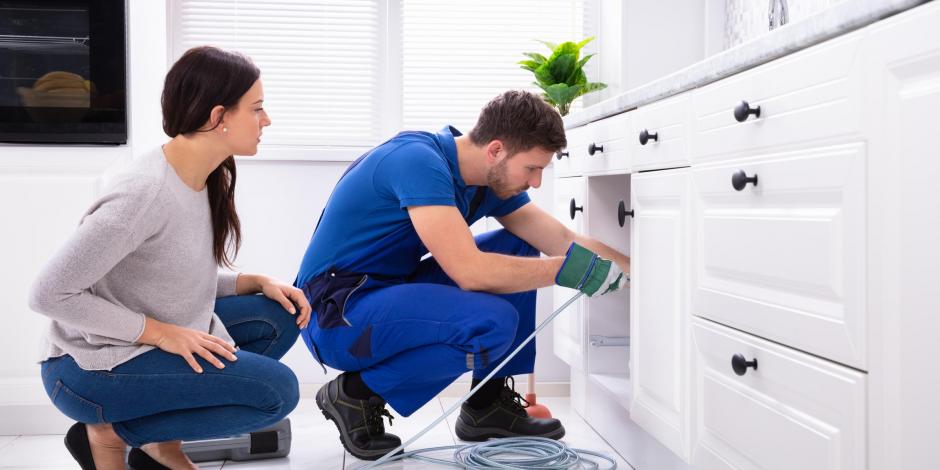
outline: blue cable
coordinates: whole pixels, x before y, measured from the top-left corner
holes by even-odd
[[[571,449],[563,443],[550,439],[538,437],[517,437],[496,439],[472,445],[448,446],[414,450],[395,455],[424,435],[449,416],[521,351],[547,325],[557,316],[584,294],[578,292],[550,315],[510,354],[493,370],[474,387],[432,423],[420,432],[376,461],[363,465],[359,470],[372,469],[384,463],[408,458],[473,470],[566,470],[575,468],[598,469],[598,463],[582,456],[589,455],[608,461],[612,466],[605,470],[616,470],[617,464],[613,459],[596,452],[580,449]],[[444,450],[453,450],[453,461],[429,457],[421,454]],[[516,456],[505,459],[499,456]]]

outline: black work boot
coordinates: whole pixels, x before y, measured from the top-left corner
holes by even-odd
[[[401,445],[400,437],[385,432],[383,417],[388,417],[391,425],[393,417],[385,407],[385,401],[376,395],[364,400],[353,398],[345,393],[343,385],[346,374],[342,374],[335,379],[322,386],[316,395],[316,402],[326,418],[333,421],[339,430],[341,442],[347,451],[357,458],[364,460],[376,460]]]
[[[525,407],[528,403],[514,389],[512,378],[508,377],[497,399],[491,404],[481,409],[475,409],[466,402],[462,404],[461,411],[457,419],[455,428],[458,438],[464,441],[484,441],[490,438],[532,436],[559,439],[565,435],[565,430],[558,419],[550,419],[530,418],[526,412]]]

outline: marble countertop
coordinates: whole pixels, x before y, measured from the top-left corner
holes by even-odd
[[[714,55],[681,70],[568,115],[564,118],[565,128],[572,128],[645,105],[682,92],[708,84],[729,76],[870,24],[901,11],[906,10],[931,0],[846,0],[812,16],[777,29],[759,38]]]

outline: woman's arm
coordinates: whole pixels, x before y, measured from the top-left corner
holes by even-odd
[[[301,328],[307,327],[312,310],[310,304],[301,290],[271,277],[261,274],[236,273],[236,277],[234,285],[234,294],[240,295],[261,293],[280,304],[284,309],[293,315],[297,315],[297,325]],[[294,305],[300,308],[299,313]],[[220,278],[224,275],[220,271]]]
[[[88,212],[75,232],[43,268],[33,284],[28,300],[32,309],[66,325],[89,333],[135,343],[145,327],[145,315],[120,306],[94,294],[90,288],[109,272],[124,258],[138,247],[140,241],[134,230],[143,230],[137,223],[153,220],[152,214],[147,214],[158,189],[149,179],[129,179],[98,201]],[[147,281],[142,278],[121,280],[130,283]]]

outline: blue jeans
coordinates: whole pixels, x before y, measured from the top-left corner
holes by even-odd
[[[474,378],[484,378],[507,355],[535,330],[536,291],[507,294],[495,294],[461,290],[432,257],[421,262],[417,271],[404,283],[371,290],[349,297],[344,314],[352,326],[321,329],[315,321],[301,332],[309,349],[330,367],[346,371],[361,371],[362,380],[403,416],[409,416],[465,372],[472,369]],[[480,250],[517,256],[539,256],[539,251],[505,229],[479,234],[475,239]],[[534,340],[519,352],[497,376],[502,377],[533,372],[536,351]]]
[[[136,447],[153,442],[217,438],[254,431],[278,422],[294,409],[299,399],[298,381],[292,371],[278,361],[294,343],[299,332],[293,316],[277,303],[260,295],[222,297],[216,301],[215,311],[240,349],[236,352],[237,362],[221,358],[226,367],[219,369],[197,356],[204,373],[196,374],[182,357],[156,349],[143,354],[108,371],[81,369],[68,354],[41,363],[41,374],[46,391],[55,406],[71,419],[86,423],[111,423],[115,431],[127,444]]]

